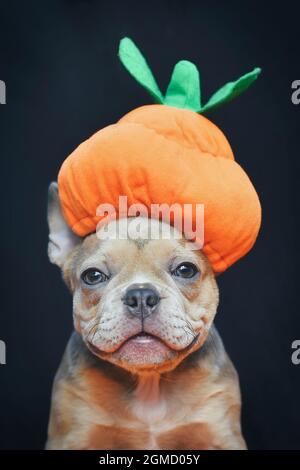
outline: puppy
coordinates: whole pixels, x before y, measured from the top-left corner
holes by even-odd
[[[140,230],[138,236],[116,239],[92,234],[81,240],[71,232],[63,219],[56,183],[51,183],[49,191],[49,259],[61,268],[63,277],[73,296],[73,314],[75,331],[71,336],[54,382],[47,445],[47,449],[228,449],[245,449],[246,445],[241,433],[240,418],[241,403],[238,376],[224,349],[222,342],[213,324],[218,304],[218,290],[213,272],[204,254],[199,250],[191,250],[187,241],[178,236],[176,230],[157,220],[139,218]],[[157,229],[161,235],[168,229],[171,237],[149,238],[149,227]],[[123,219],[114,223],[114,228],[123,229],[129,220]]]

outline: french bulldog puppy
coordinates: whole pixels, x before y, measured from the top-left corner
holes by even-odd
[[[214,274],[204,254],[199,250],[191,250],[190,243],[177,235],[176,230],[157,220],[139,217],[140,235],[119,239],[99,236],[98,232],[81,239],[73,234],[66,224],[62,215],[56,183],[51,183],[49,191],[48,221],[50,230],[48,251],[50,260],[61,268],[63,277],[73,296],[74,332],[71,336],[54,382],[48,437],[46,449],[181,449],[245,449],[246,445],[241,433],[240,418],[241,402],[238,377],[213,323],[218,304],[218,290]],[[149,238],[149,227],[157,229],[161,235],[168,228],[171,237]],[[130,220],[123,219],[109,223],[120,229]]]

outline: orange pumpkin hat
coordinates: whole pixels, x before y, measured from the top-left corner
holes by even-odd
[[[204,242],[203,249],[215,272],[222,272],[249,251],[255,242],[261,222],[261,208],[257,194],[247,175],[234,159],[230,145],[221,130],[201,114],[233,98],[250,86],[261,71],[257,68],[234,82],[228,83],[214,94],[205,105],[201,105],[199,74],[195,65],[187,61],[181,61],[176,64],[165,97],[161,92],[143,56],[129,38],[124,38],[120,43],[119,56],[125,67],[142,86],[148,90],[158,104],[142,106],[128,113],[116,123],[97,132],[84,142],[64,161],[58,176],[59,193],[65,219],[73,231],[81,237],[96,231],[97,223],[104,217],[96,214],[99,204],[111,204],[118,209],[120,195],[127,196],[128,205],[142,203],[150,210],[151,204],[179,204],[204,205]]]

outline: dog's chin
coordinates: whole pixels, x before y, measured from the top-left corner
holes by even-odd
[[[140,333],[127,339],[119,348],[112,352],[105,352],[90,344],[88,346],[92,353],[102,359],[106,360],[133,372],[144,372],[154,370],[158,372],[165,372],[173,369],[190,353],[197,348],[198,336],[186,347],[181,350],[174,349],[169,346],[159,338],[150,334]]]

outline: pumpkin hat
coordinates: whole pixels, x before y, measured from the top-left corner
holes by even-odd
[[[183,60],[176,64],[165,95],[161,91],[143,55],[128,37],[120,41],[119,54],[120,60],[128,71],[152,96],[156,104],[142,106],[128,113],[117,122],[100,130],[78,146],[63,163],[58,176],[58,185],[62,208],[67,223],[78,236],[85,236],[94,232],[103,215],[96,215],[99,204],[110,204],[118,210],[119,196],[127,196],[128,205],[143,204],[150,210],[151,204],[189,205],[204,204],[204,240],[203,249],[215,272],[222,272],[249,251],[255,242],[261,222],[261,209],[257,193],[245,172],[235,160],[231,147],[221,130],[209,120],[203,114],[236,97],[250,86],[261,72],[256,68],[235,81],[228,83],[211,96],[207,103],[202,104],[198,69],[193,63]]]

